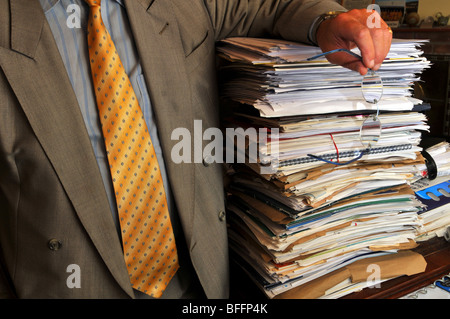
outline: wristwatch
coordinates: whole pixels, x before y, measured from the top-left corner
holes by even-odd
[[[333,18],[342,13],[346,12],[348,11],[330,11],[328,12],[323,14],[317,17],[312,24],[309,30],[308,36],[308,40],[313,44],[317,46],[318,45],[317,41],[316,36],[317,31],[321,23],[325,21]]]

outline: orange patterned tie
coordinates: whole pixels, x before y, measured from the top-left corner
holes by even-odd
[[[134,288],[156,298],[160,297],[178,268],[178,256],[162,180],[157,160],[143,115],[128,77],[114,46],[101,18],[100,0],[85,0],[91,8],[88,23],[88,43],[92,77],[112,177],[119,214],[125,262],[129,273],[131,283]]]

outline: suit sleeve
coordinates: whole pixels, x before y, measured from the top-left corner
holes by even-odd
[[[287,40],[309,43],[308,36],[309,29],[318,16],[326,12],[345,9],[333,0],[204,0],[207,9],[216,32],[216,40],[232,36],[267,37],[280,37]]]

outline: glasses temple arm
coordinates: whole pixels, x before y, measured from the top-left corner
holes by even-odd
[[[321,57],[326,55],[335,53],[340,52],[345,52],[361,60],[362,60],[362,57],[359,55],[349,50],[342,48],[338,48],[340,49],[337,49],[322,53],[306,59],[308,61],[310,61]]]

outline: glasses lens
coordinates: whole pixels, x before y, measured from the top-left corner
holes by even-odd
[[[377,143],[380,137],[381,133],[381,123],[377,115],[371,115],[364,121],[360,129],[360,135],[361,141],[364,146],[364,147],[368,148],[372,147],[375,143]]]
[[[380,101],[383,94],[383,85],[381,77],[376,73],[370,70],[364,77],[361,84],[363,96],[367,103],[375,104]]]
[[[383,83],[381,77],[375,72],[369,69],[368,73],[364,76],[361,84],[362,94],[366,102],[377,105],[377,111],[376,115],[369,115],[363,123],[360,129],[360,138],[361,142],[366,149],[362,151],[358,157],[345,163],[334,163],[311,154],[307,154],[309,156],[325,162],[337,165],[346,165],[360,159],[373,145],[377,143],[381,135],[381,123],[378,117],[379,112],[378,103],[381,99],[383,94]],[[323,56],[337,52],[343,51],[357,57],[362,60],[362,57],[346,49],[337,49],[326,52],[307,59],[308,61],[313,60]]]

